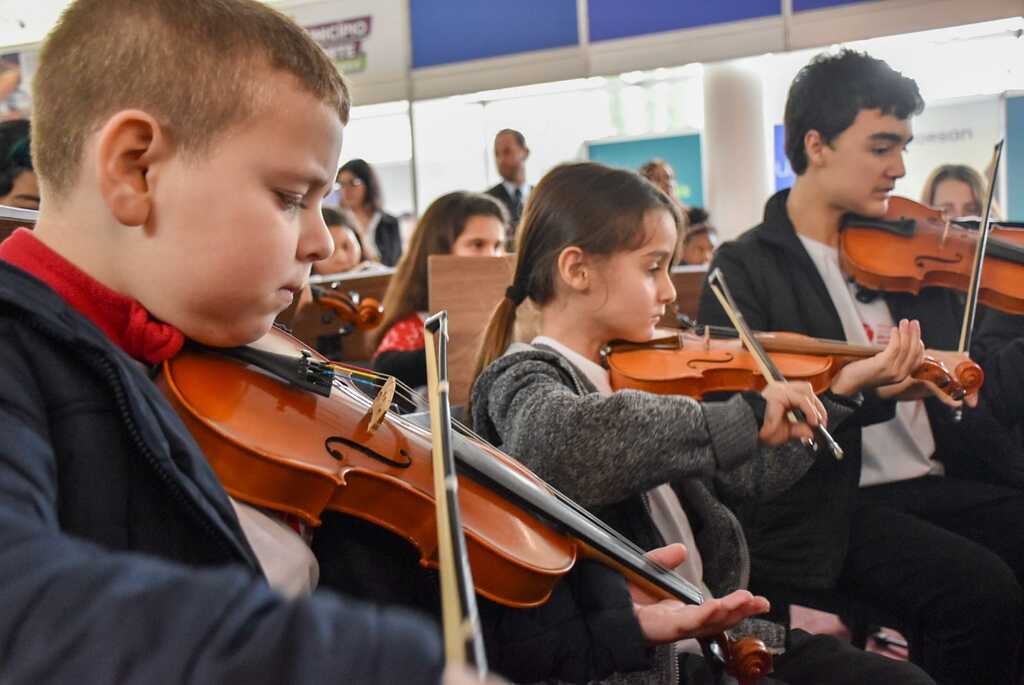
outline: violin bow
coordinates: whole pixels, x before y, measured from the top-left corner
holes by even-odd
[[[959,353],[969,353],[978,301],[984,256],[992,226],[991,221],[991,214],[997,175],[1005,140],[1000,140],[995,146],[992,165],[992,176],[989,186],[983,219],[979,227],[979,234],[967,296],[958,348]]]
[[[433,452],[433,469],[438,535],[438,555],[446,664],[463,665],[471,660],[479,677],[483,679],[487,672],[487,663],[458,500],[458,483],[452,447],[452,425],[447,367],[448,332],[446,311],[442,311],[425,320],[424,327],[430,418]]]
[[[720,268],[716,268],[708,275],[708,286],[719,301],[743,343],[757,363],[762,374],[768,384],[785,382],[785,378],[771,360],[758,340],[751,332],[740,309],[736,305]],[[815,434],[829,450],[837,460],[842,460],[844,452],[824,425],[819,424],[815,429]],[[807,419],[801,409],[795,408],[786,413],[791,423],[803,422]],[[807,444],[812,449],[818,448],[813,440]]]

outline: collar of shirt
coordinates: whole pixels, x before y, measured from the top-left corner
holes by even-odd
[[[95,324],[117,345],[133,358],[147,364],[156,364],[172,357],[181,349],[185,340],[184,334],[174,326],[156,319],[137,301],[115,292],[86,273],[42,242],[28,229],[19,229],[0,245],[0,258],[27,272],[47,284],[72,307]]]
[[[518,186],[506,180],[502,180],[502,184],[510,197],[514,198],[517,187],[521,193],[521,201],[525,202],[526,198],[530,191],[530,186],[524,183],[522,186]]]
[[[553,349],[564,357],[578,370],[585,376],[601,395],[611,395],[613,391],[610,384],[610,379],[608,371],[596,363],[554,339],[546,336],[539,336],[534,338],[531,344],[536,345],[544,345]]]

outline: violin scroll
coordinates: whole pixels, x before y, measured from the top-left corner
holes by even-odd
[[[770,674],[774,668],[771,654],[763,641],[752,637],[745,637],[738,640],[723,636],[719,636],[718,641],[726,652],[725,665],[726,672],[737,680],[740,685],[746,685],[754,683]],[[721,645],[723,637],[725,644]]]
[[[379,301],[374,298],[361,298],[357,293],[345,293],[335,289],[312,285],[311,289],[315,303],[333,312],[344,322],[354,326],[360,330],[370,330],[379,325],[383,318],[383,309]]]

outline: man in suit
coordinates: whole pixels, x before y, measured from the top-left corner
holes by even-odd
[[[507,237],[509,251],[514,251],[515,234],[530,188],[525,181],[525,163],[530,153],[522,132],[511,129],[502,129],[495,137],[495,158],[498,172],[503,181],[484,192],[494,197],[508,208],[510,219],[510,225]]]

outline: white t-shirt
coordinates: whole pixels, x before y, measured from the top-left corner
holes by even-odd
[[[712,593],[703,582],[703,568],[701,556],[689,520],[674,490],[666,483],[645,492],[645,498],[653,521],[666,544],[681,543],[687,548],[687,558],[675,572],[700,590],[706,596],[711,597]],[[532,341],[533,345],[544,345],[557,351],[586,376],[602,396],[610,396],[612,392],[608,370],[550,337],[538,336]],[[701,654],[700,644],[694,638],[676,642],[678,649],[692,654]]]
[[[863,457],[860,481],[861,487],[910,479],[932,474],[944,474],[943,464],[934,460],[935,444],[923,401],[897,402],[896,416],[889,421],[862,429],[862,449]],[[841,272],[838,256],[839,249],[797,234],[819,272],[840,318],[847,341],[857,344],[888,344],[895,324],[885,299],[879,297],[867,304],[856,299],[856,286]]]

